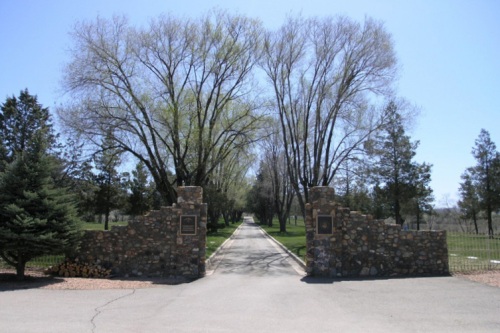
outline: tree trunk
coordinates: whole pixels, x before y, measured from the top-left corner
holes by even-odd
[[[489,238],[493,238],[494,232],[493,234],[492,221],[492,209],[491,205],[488,205],[487,210],[488,229],[488,232]]]
[[[226,211],[227,212],[223,212],[222,215],[224,220],[225,226],[229,226],[230,224],[230,217],[231,213]]]
[[[16,268],[16,279],[19,281],[21,281],[25,279],[25,271],[26,261],[21,259],[17,261]]]
[[[109,230],[109,218],[110,212],[108,207],[106,210],[105,217],[104,231],[105,230]]]
[[[273,225],[273,217],[272,215],[268,215],[267,218],[267,225],[270,227],[274,226]]]
[[[278,216],[280,228],[280,232],[285,233],[286,231],[286,227],[287,217],[283,215],[280,215]]]
[[[401,209],[400,205],[399,200],[395,200],[394,205],[394,216],[397,224],[402,226],[404,222],[404,220],[402,219],[400,211]]]
[[[421,230],[420,229],[420,214],[421,213],[417,212],[417,217],[416,215],[417,221],[417,231]]]
[[[478,235],[479,234],[478,229],[477,218],[476,213],[477,212],[473,211],[472,216],[474,224],[476,235]]]

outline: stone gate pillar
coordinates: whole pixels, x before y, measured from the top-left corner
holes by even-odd
[[[172,253],[175,268],[178,276],[179,275],[195,278],[204,276],[206,271],[206,243],[207,221],[207,205],[203,203],[203,193],[201,187],[194,186],[178,187],[178,196],[176,208],[180,208],[177,219],[178,224],[176,229],[172,229],[176,234],[176,244],[171,247],[176,252]]]

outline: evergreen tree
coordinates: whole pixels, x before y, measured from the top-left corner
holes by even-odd
[[[95,178],[98,189],[96,193],[95,200],[96,214],[103,214],[105,219],[104,227],[105,231],[109,229],[109,217],[112,210],[122,207],[124,203],[124,193],[120,175],[117,169],[121,162],[121,157],[122,151],[114,146],[113,132],[109,131],[103,140],[100,153],[94,159],[96,170],[97,168],[98,173]]]
[[[479,232],[477,220],[478,220],[480,209],[480,201],[473,179],[473,169],[469,168],[461,177],[463,181],[460,185],[459,191],[462,199],[458,201],[458,206],[462,212],[462,216],[466,219],[472,219],[474,226],[476,234],[480,233]]]
[[[0,124],[2,156],[2,170],[0,174],[0,256],[9,264],[15,267],[19,280],[24,277],[26,263],[36,257],[46,254],[68,253],[76,248],[79,238],[79,222],[72,199],[63,188],[56,188],[53,178],[56,159],[49,153],[56,143],[47,109],[42,108],[36,101],[36,96],[30,96],[26,89],[19,99],[10,98],[3,104]]]
[[[128,187],[130,191],[130,194],[128,198],[128,214],[136,216],[137,215],[142,215],[153,208],[153,201],[154,189],[151,184],[148,180],[148,175],[147,170],[143,162],[139,162],[136,166],[135,170],[132,171],[132,179],[128,183]]]
[[[75,198],[79,216],[86,221],[93,222],[95,217],[95,198],[98,188],[95,177],[92,171],[93,167],[91,158],[84,156],[84,144],[78,141],[78,138],[72,138],[67,140],[62,153],[59,158],[59,167],[54,176],[56,182],[56,186],[67,188],[69,193],[71,193]]]
[[[422,223],[424,214],[432,214],[433,207],[432,204],[434,198],[432,194],[433,190],[430,186],[431,176],[430,177],[431,169],[431,165],[426,163],[414,164],[414,171],[415,173],[413,177],[414,181],[411,187],[412,197],[407,203],[404,210],[407,214],[415,217],[417,230],[420,230],[420,224]]]
[[[373,214],[374,206],[373,198],[367,185],[367,168],[363,163],[363,161],[357,158],[352,158],[345,161],[342,169],[338,171],[338,176],[335,181],[335,187],[336,199],[338,203],[345,207],[349,207],[351,211],[358,211]]]
[[[391,211],[388,202],[386,193],[383,188],[379,184],[375,184],[372,189],[371,194],[371,214],[377,219],[384,219],[391,215]]]
[[[0,171],[4,170],[7,165],[15,160],[17,154],[26,150],[33,144],[35,137],[43,133],[43,138],[47,145],[47,149],[51,150],[56,147],[57,136],[54,132],[48,108],[44,108],[38,102],[36,96],[30,95],[27,89],[20,92],[19,98],[13,96],[7,99],[5,103],[1,105],[0,122]]]
[[[247,198],[247,205],[248,209],[252,212],[260,223],[272,226],[274,214],[275,214],[274,206],[274,202],[272,190],[272,185],[271,181],[268,176],[263,170],[262,164],[259,172],[257,175],[255,183],[249,192]]]
[[[488,234],[493,238],[492,213],[500,208],[500,154],[497,152],[495,143],[491,141],[490,135],[486,130],[482,129],[478,138],[475,142],[472,153],[477,162],[476,166],[468,169],[471,181],[479,198],[479,207],[486,212],[488,227]]]
[[[366,145],[367,149],[373,160],[371,172],[376,184],[379,184],[377,188],[377,200],[383,200],[390,209],[390,216],[394,218],[397,224],[401,225],[405,222],[401,213],[404,206],[408,207],[413,200],[414,213],[417,217],[417,222],[419,226],[422,209],[427,210],[432,199],[432,191],[429,186],[431,165],[423,163],[419,164],[413,161],[419,141],[412,142],[405,132],[402,118],[395,103],[391,102],[386,109],[388,121],[376,138]],[[379,204],[377,215],[381,212],[380,208],[384,206]]]

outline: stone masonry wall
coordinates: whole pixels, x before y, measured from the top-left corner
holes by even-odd
[[[448,256],[445,231],[403,231],[399,225],[388,225],[383,222],[339,206],[334,201],[334,189],[327,187],[315,187],[310,190],[310,202],[306,206],[306,233],[307,241],[306,270],[309,275],[333,277],[392,276],[440,275],[448,274]],[[332,216],[333,226],[330,234],[318,234],[317,216]]]
[[[157,211],[151,211],[148,215],[139,217],[132,221],[126,226],[115,226],[109,231],[86,231],[84,237],[77,261],[111,268],[113,274],[120,276],[149,276],[168,277],[173,276],[194,279],[204,276],[205,272],[205,260],[207,205],[202,203],[202,187],[179,187],[178,192],[178,202],[170,207],[163,207]],[[196,234],[181,234],[180,225],[181,216],[192,218],[196,215]]]

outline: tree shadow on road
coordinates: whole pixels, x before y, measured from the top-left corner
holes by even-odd
[[[9,291],[30,289],[34,289],[56,284],[63,282],[63,280],[53,276],[45,274],[41,271],[30,271],[32,270],[27,271],[23,280],[18,280],[18,279],[14,270],[4,270],[4,269],[0,271],[0,292]]]

